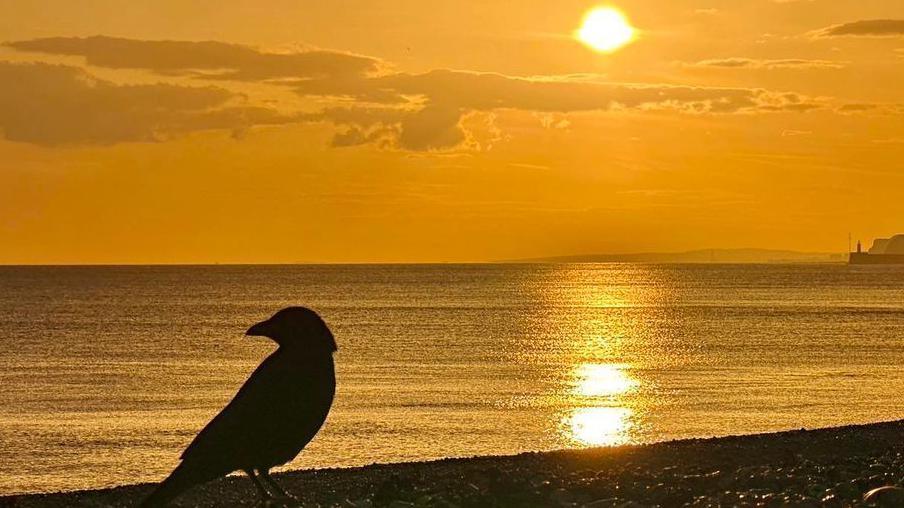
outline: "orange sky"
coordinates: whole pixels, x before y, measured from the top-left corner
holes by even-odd
[[[0,263],[413,262],[476,261],[569,254],[683,250],[714,247],[759,247],[843,251],[849,231],[865,241],[904,231],[904,3],[890,0],[626,0],[609,3],[624,12],[639,34],[632,43],[609,55],[593,51],[572,37],[585,13],[599,3],[580,1],[360,1],[312,2],[280,0],[157,1],[0,1],[0,208]]]

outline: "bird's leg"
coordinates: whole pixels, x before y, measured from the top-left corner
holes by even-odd
[[[266,487],[261,481],[254,469],[249,469],[244,471],[253,482],[255,486],[261,495],[265,500],[269,500],[273,498],[273,495]]]
[[[263,479],[277,491],[283,497],[293,500],[297,500],[297,498],[282,488],[270,475],[268,470],[259,470],[259,473]]]

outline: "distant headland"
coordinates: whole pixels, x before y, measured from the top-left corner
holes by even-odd
[[[566,255],[559,256],[518,259],[499,261],[506,263],[592,263],[615,262],[644,263],[696,263],[700,264],[711,263],[749,264],[772,263],[843,263],[847,261],[847,256],[841,253],[807,252],[784,250],[746,248],[744,249],[703,249],[670,253],[651,252],[643,253]]]

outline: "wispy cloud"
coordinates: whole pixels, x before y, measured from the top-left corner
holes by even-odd
[[[703,60],[691,63],[683,62],[682,65],[687,67],[710,68],[724,68],[728,69],[735,68],[766,69],[840,69],[846,67],[849,63],[840,61],[811,59],[756,59],[740,57],[729,57],[731,58],[711,59]]]
[[[807,136],[812,135],[812,131],[806,131],[798,130],[788,129],[781,132],[781,137],[792,137]]]
[[[876,20],[864,20],[834,25],[818,30],[811,35],[818,37],[839,37],[848,36],[871,37],[897,37],[904,36],[904,20],[898,19],[878,19]]]
[[[900,114],[904,113],[904,105],[892,103],[849,103],[838,106],[837,110],[839,113],[848,114],[859,114],[863,113],[884,114]]]

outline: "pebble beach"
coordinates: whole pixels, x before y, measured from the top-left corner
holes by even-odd
[[[813,430],[803,429],[778,433],[675,441],[646,445],[588,449],[368,466],[357,468],[296,471],[277,474],[278,481],[297,496],[298,502],[270,503],[275,506],[371,508],[454,507],[583,507],[758,506],[769,507],[792,506],[835,507],[860,506],[904,506],[904,420],[891,422]],[[21,508],[92,507],[136,507],[154,485],[142,484],[100,490],[0,497],[0,506]],[[236,475],[191,490],[172,504],[179,507],[262,506],[249,480]]]

